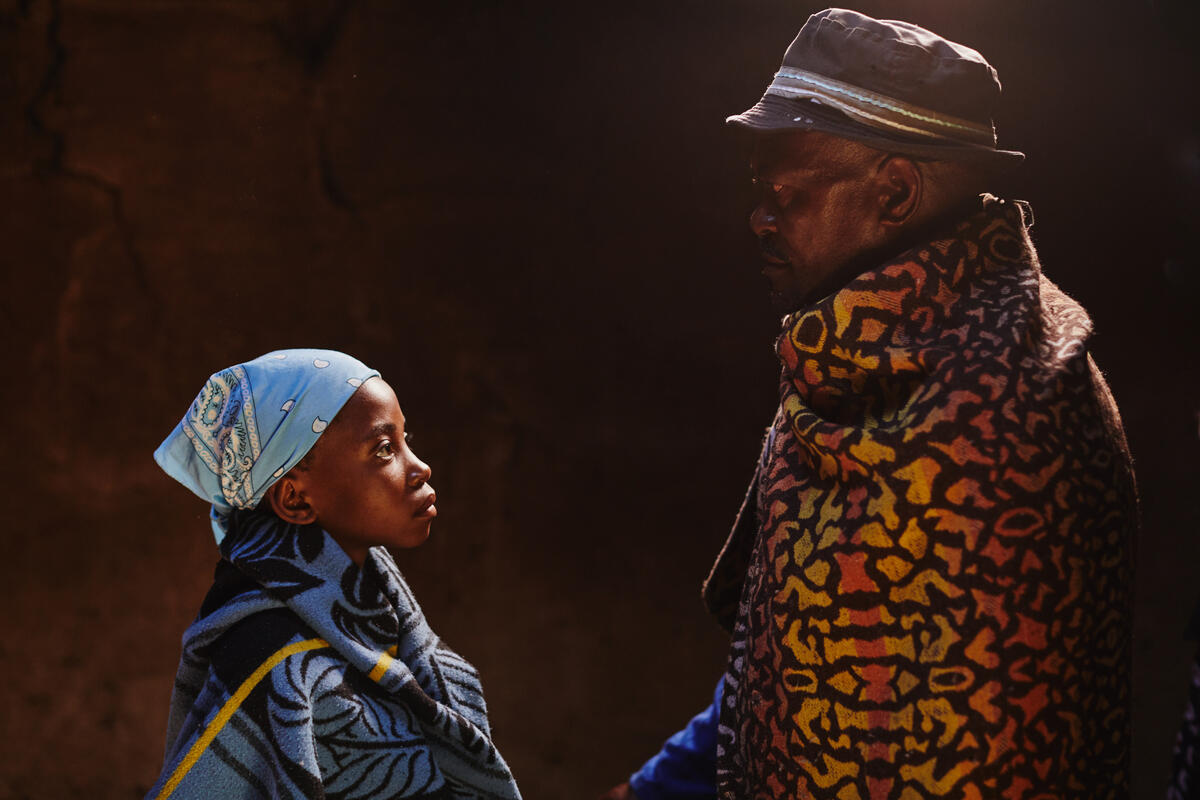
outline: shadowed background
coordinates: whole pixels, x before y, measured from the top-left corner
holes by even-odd
[[[345,349],[381,371],[396,389],[438,491],[440,513],[430,543],[398,558],[437,632],[481,669],[497,740],[529,799],[590,797],[628,774],[707,701],[724,661],[724,636],[702,610],[697,591],[739,502],[777,398],[772,317],[746,217],[751,203],[746,162],[722,118],[755,102],[801,23],[821,5],[800,2],[434,3],[166,0],[21,0],[0,5],[0,186],[3,192],[0,309],[7,373],[1,398],[5,526],[0,573],[0,797],[139,797],[156,778],[179,641],[208,586],[215,555],[204,505],[158,471],[150,456],[212,371],[283,346]],[[1186,100],[1200,72],[1187,35],[1197,21],[1186,2],[859,2],[862,12],[911,20],[981,50],[1001,73],[1000,146],[1027,151],[1027,166],[1000,189],[1034,204],[1034,236],[1048,275],[1091,310],[1097,327],[1092,349],[1119,400],[1140,474],[1144,517],[1137,562],[1135,797],[1161,796],[1191,651],[1181,634],[1198,593],[1196,300],[1200,166],[1196,103]]]

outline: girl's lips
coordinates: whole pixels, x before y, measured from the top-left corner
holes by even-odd
[[[421,517],[425,516],[434,517],[438,514],[435,504],[436,500],[436,494],[431,491],[426,500],[422,502],[414,516]]]

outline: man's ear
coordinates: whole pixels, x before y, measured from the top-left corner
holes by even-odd
[[[924,185],[923,175],[915,162],[904,155],[893,155],[886,159],[880,166],[876,176],[880,217],[880,223],[886,227],[899,227],[914,217],[920,208]]]
[[[290,471],[269,488],[266,494],[266,498],[275,514],[286,522],[298,525],[307,525],[316,521],[316,512],[308,502],[300,481]]]

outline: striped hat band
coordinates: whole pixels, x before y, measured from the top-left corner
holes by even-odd
[[[927,109],[819,74],[786,66],[779,69],[765,94],[794,99],[807,99],[838,110],[847,116],[873,128],[892,131],[898,134],[921,137],[948,142],[961,142],[990,147],[996,147],[996,136],[994,127]]]

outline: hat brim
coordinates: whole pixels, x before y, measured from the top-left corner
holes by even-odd
[[[965,143],[941,142],[890,135],[852,119],[841,112],[810,100],[789,98],[767,93],[759,102],[743,113],[725,118],[727,123],[759,133],[813,130],[856,141],[881,151],[901,153],[922,159],[985,162],[998,166],[1016,166],[1024,160],[1024,153]]]

